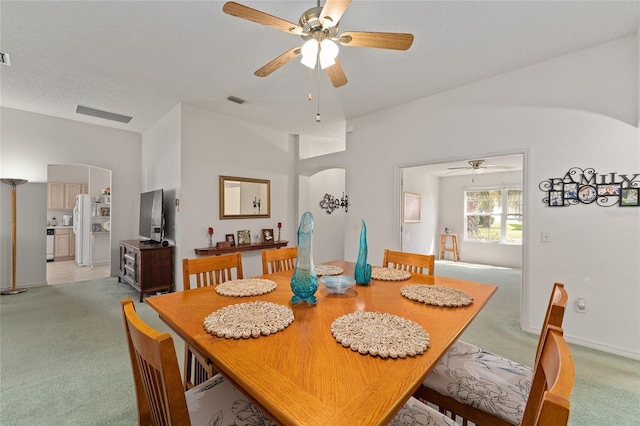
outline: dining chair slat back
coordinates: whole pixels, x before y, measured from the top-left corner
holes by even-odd
[[[567,425],[570,412],[570,397],[575,381],[575,366],[570,348],[564,337],[562,328],[550,325],[543,334],[544,338],[539,361],[535,369],[532,383],[522,421],[522,426],[547,425],[556,425],[560,426]]]
[[[297,258],[297,247],[290,247],[288,248],[262,250],[262,268],[263,274],[267,274],[290,270],[294,270]]]
[[[198,258],[183,259],[183,287],[185,291],[192,289],[191,282],[192,276],[195,276],[195,284],[196,288],[220,284],[234,279],[234,270],[236,279],[243,279],[242,257],[241,252],[231,254]],[[185,391],[210,379],[216,372],[212,362],[194,346],[185,341],[184,380]]]
[[[382,266],[386,268],[399,269],[414,273],[434,275],[435,259],[435,255],[427,255],[389,250],[385,248],[384,253]],[[423,272],[426,268],[428,272]]]
[[[187,405],[172,337],[169,333],[162,333],[148,326],[138,316],[132,299],[121,300],[124,322],[132,368],[138,409],[139,424],[170,425],[190,425]]]
[[[242,259],[242,254],[239,252],[226,255],[196,258],[183,259],[182,265],[183,267],[183,286],[184,290],[188,290],[192,288],[191,277],[195,276],[195,284],[197,288],[206,286],[219,284],[230,280],[243,278]]]
[[[150,327],[137,315],[133,300],[129,298],[121,301],[124,322],[132,368],[138,409],[138,424],[158,426],[184,426],[210,424],[222,424],[224,418],[228,424],[240,424],[249,420],[253,426],[273,426],[273,422],[266,416],[262,410],[250,401],[230,382],[219,374],[185,392],[182,383],[173,339],[169,333],[163,333]]]

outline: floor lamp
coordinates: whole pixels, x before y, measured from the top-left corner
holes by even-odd
[[[11,289],[2,291],[0,293],[2,295],[11,295],[26,292],[28,289],[16,289],[16,262],[17,252],[16,248],[17,242],[16,231],[17,229],[16,224],[17,220],[16,199],[16,190],[17,186],[26,183],[27,179],[2,178],[1,181],[9,185],[12,192],[12,285]]]

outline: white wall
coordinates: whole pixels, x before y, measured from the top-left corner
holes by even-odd
[[[215,229],[214,241],[223,241],[225,234],[232,233],[237,235],[238,230],[249,229],[252,235],[259,235],[262,229],[277,229],[277,222],[283,222],[282,239],[290,241],[289,246],[295,246],[297,225],[295,198],[293,192],[297,151],[290,135],[229,117],[190,104],[181,104],[181,175],[180,179],[181,195],[181,210],[178,221],[180,257],[195,257],[194,248],[207,246],[206,230],[209,226]],[[219,193],[218,182],[221,175],[271,180],[271,218],[231,219],[220,220],[219,215]],[[245,278],[262,274],[260,250],[243,252],[243,266]],[[176,288],[182,288],[181,283],[176,282]]]
[[[112,170],[112,242],[111,259],[112,275],[116,275],[118,266],[118,240],[131,238],[137,236],[137,219],[138,211],[137,206],[140,189],[141,139],[140,134],[116,129],[68,120],[2,107],[0,111],[2,124],[1,128],[0,167],[2,176],[21,177],[33,183],[47,183],[47,164],[85,164]],[[26,195],[19,199],[19,204],[30,211],[37,210],[43,212],[37,217],[26,217],[19,224],[35,231],[32,235],[20,234],[19,247],[42,247],[42,255],[37,255],[37,261],[31,252],[21,250],[18,255],[19,270],[17,276],[18,285],[25,287],[45,284],[46,280],[45,240],[40,236],[45,233],[46,217],[46,184],[42,198],[33,192],[31,197],[25,190]],[[1,256],[2,268],[1,286],[6,287],[10,279],[10,251],[5,251],[5,236],[10,235],[11,217],[3,214],[0,221],[3,239]],[[40,269],[36,276],[32,276],[28,268]],[[3,212],[7,193],[3,188]]]
[[[426,174],[419,169],[407,168],[402,170],[402,193],[406,192],[421,195],[421,219],[419,223],[402,223],[402,227],[401,248],[394,245],[387,247],[393,250],[401,250],[407,252],[438,255],[439,241],[439,234],[444,231],[444,227],[439,227],[439,221],[440,215],[439,210],[441,193],[439,188],[440,178],[435,176]],[[400,214],[403,215],[402,208]]]
[[[496,153],[525,152],[525,214],[528,219],[525,230],[523,293],[524,301],[521,319],[523,329],[534,332],[539,331],[553,281],[565,282],[572,307],[576,297],[585,297],[590,305],[589,314],[578,314],[570,307],[565,315],[565,332],[570,339],[585,345],[640,359],[640,288],[638,284],[640,249],[640,209],[579,205],[561,209],[548,207],[541,201],[545,194],[538,188],[539,181],[562,176],[573,166],[592,167],[602,173],[616,172],[632,174],[640,172],[640,147],[637,123],[638,46],[634,35],[441,94],[352,120],[348,125],[356,129],[347,139],[347,152],[303,162],[308,170],[341,163],[347,168],[347,188],[351,201],[348,222],[364,217],[368,228],[370,263],[381,263],[383,248],[400,243],[398,221],[400,193],[398,171],[400,166],[444,162],[454,158],[486,157]],[[345,235],[345,259],[356,260],[357,236],[348,223]],[[543,245],[538,237],[543,229],[553,233],[553,243]]]
[[[444,177],[440,179],[440,203],[439,208],[441,220],[439,230],[443,231],[445,227],[450,228],[457,236],[460,260],[466,262],[517,268],[522,268],[522,245],[487,243],[465,241],[464,236],[465,219],[464,214],[464,192],[468,189],[480,186],[513,186],[522,185],[523,178],[522,171],[514,172],[491,173],[474,175],[475,182],[471,182],[472,175]],[[529,224],[528,218],[524,218],[525,226]],[[539,191],[535,190],[535,195],[539,195]],[[450,252],[446,258],[450,259]]]
[[[313,247],[313,259],[316,264],[344,258],[344,251],[343,238],[345,234],[345,226],[346,214],[344,208],[339,208],[328,214],[325,209],[320,208],[319,203],[327,193],[340,199],[345,191],[345,169],[330,169],[313,174],[309,179],[307,191],[309,198],[308,206],[299,214],[297,227],[302,214],[305,210],[311,212],[314,218]]]

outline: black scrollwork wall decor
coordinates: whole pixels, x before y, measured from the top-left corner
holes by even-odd
[[[639,207],[640,179],[640,174],[627,175],[614,172],[599,175],[593,168],[582,169],[578,167],[572,167],[562,178],[553,178],[540,182],[539,188],[548,194],[542,201],[552,207],[565,207],[578,204],[595,204],[604,207],[618,206],[625,207]]]
[[[343,195],[341,199],[336,198],[329,194],[325,194],[323,199],[319,203],[320,207],[326,210],[327,213],[330,214],[335,210],[341,207],[345,209],[345,212],[348,212],[348,204],[349,206],[348,196],[343,193]]]

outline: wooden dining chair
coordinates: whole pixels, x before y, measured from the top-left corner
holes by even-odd
[[[435,259],[435,255],[427,255],[395,251],[385,249],[384,253],[382,266],[386,268],[399,269],[415,273],[423,274],[425,268],[429,271],[425,274],[434,275]]]
[[[150,327],[137,315],[133,300],[129,298],[121,301],[122,310],[133,375],[137,404],[139,425],[180,425],[235,424],[235,420],[258,425],[273,425],[274,423],[269,419],[236,388],[222,376],[218,374],[200,385],[184,392],[173,340],[169,333],[162,333]]]
[[[191,289],[193,276],[196,288],[219,284],[234,279],[234,270],[235,272],[235,279],[243,279],[242,259],[241,252],[226,255],[187,259],[183,259],[183,287],[185,291]],[[185,341],[184,380],[185,390],[189,389],[211,378],[216,372],[212,362],[195,347]]]
[[[219,284],[233,279],[243,279],[242,258],[242,254],[238,252],[226,255],[183,259],[182,263],[183,277],[183,286],[185,291],[191,289],[191,276],[195,277],[195,285],[197,288],[211,285]],[[235,278],[233,276],[235,270]]]
[[[282,248],[274,250],[272,249],[266,250],[262,250],[262,269],[264,275],[282,271],[294,270],[297,257],[297,247],[291,247],[289,248]]]
[[[463,341],[459,340],[444,355],[416,393],[416,397],[436,405],[442,410],[448,411],[463,419],[463,425],[469,420],[478,425],[521,425],[528,389],[539,363],[548,327],[561,327],[568,299],[568,295],[562,283],[555,283],[552,290],[536,351],[533,368],[510,360]],[[463,397],[458,385],[466,380],[472,380],[477,384],[486,384],[472,389]],[[499,395],[496,401],[487,400],[487,395]]]

